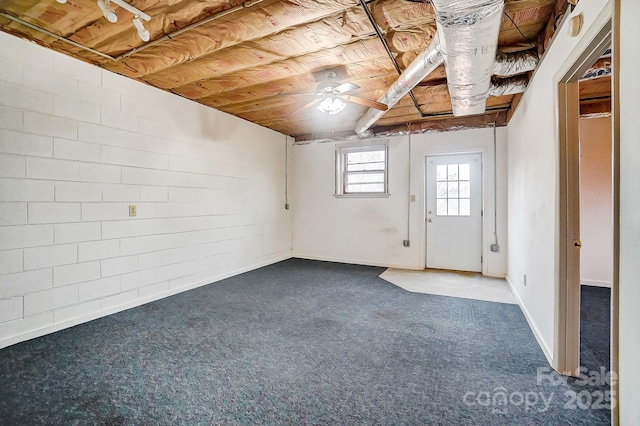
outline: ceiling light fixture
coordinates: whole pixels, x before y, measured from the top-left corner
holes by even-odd
[[[147,42],[150,40],[150,34],[148,30],[144,27],[142,22],[140,19],[139,15],[135,15],[134,20],[133,18],[133,23],[136,29],[137,29],[138,35],[142,41]]]
[[[346,107],[346,103],[341,100],[340,98],[333,95],[328,95],[315,107],[320,111],[326,114],[333,115],[338,113],[342,111]]]
[[[117,22],[118,17],[117,14],[111,6],[110,4],[110,0],[98,0],[97,3],[98,7],[102,10],[103,15],[109,22],[113,23]]]
[[[67,2],[67,0],[56,0],[58,3],[63,4]]]

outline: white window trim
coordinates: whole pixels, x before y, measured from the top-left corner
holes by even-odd
[[[335,158],[335,190],[334,197],[339,198],[386,198],[390,196],[389,191],[389,184],[388,180],[389,172],[389,157],[388,140],[377,140],[375,141],[365,141],[357,143],[344,144],[336,145]],[[385,153],[384,184],[384,192],[369,193],[365,192],[355,193],[344,193],[344,186],[345,162],[345,155],[350,152],[369,151],[378,149],[384,149]]]

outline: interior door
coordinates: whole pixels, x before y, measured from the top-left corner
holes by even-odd
[[[426,158],[426,255],[426,268],[433,268],[480,272],[482,267],[481,251],[482,247],[482,181],[481,154],[466,154],[462,155],[430,156]]]

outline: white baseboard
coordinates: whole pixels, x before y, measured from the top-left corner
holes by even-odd
[[[612,281],[608,281],[586,280],[582,279],[580,284],[583,285],[587,286],[604,287],[611,288],[612,286]]]
[[[294,253],[292,257],[302,259],[323,261],[339,263],[360,265],[369,266],[389,268],[411,270],[423,270],[425,267],[415,267],[407,265],[398,265],[382,262],[374,262],[366,260],[358,259],[337,258],[333,257],[311,255],[298,253]]]
[[[103,317],[154,301],[168,297],[231,277],[282,261],[290,259],[292,255],[287,255],[274,258],[232,271],[177,288],[171,289],[165,292],[159,293],[153,295],[120,305],[62,322],[49,325],[41,328],[10,336],[0,340],[0,349],[28,340],[39,337]]]
[[[542,337],[536,325],[521,299],[515,288],[507,275],[505,279],[508,284],[518,303],[539,345],[548,361],[550,366],[554,365],[553,364],[553,358],[551,350]]]
[[[495,278],[506,279],[506,274],[504,273],[498,273],[488,272],[486,273],[482,273],[483,276],[488,277]]]

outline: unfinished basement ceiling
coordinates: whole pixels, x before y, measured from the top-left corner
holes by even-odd
[[[611,50],[608,50],[603,56],[596,61],[579,81],[580,113],[582,118],[609,116],[612,110],[611,105],[612,86],[611,82],[612,66]]]
[[[370,17],[359,0],[309,0],[263,1],[135,0],[126,2],[152,17],[144,26],[150,33],[150,42],[142,42],[132,24],[133,14],[112,3],[118,15],[117,23],[107,22],[95,0],[69,0],[63,4],[50,0],[0,0],[0,27],[3,31],[20,36],[115,72],[296,138],[300,141],[353,136],[357,121],[367,112],[367,106],[349,102],[344,110],[334,115],[325,114],[314,108],[301,108],[313,100],[318,86],[326,77],[325,70],[333,70],[339,83],[351,82],[360,87],[347,94],[372,101],[378,100],[398,78],[398,71],[402,72],[430,44],[436,33],[435,12],[429,1],[377,0],[366,3]],[[411,131],[440,130],[505,125],[520,95],[488,96],[485,114],[453,118],[445,67],[440,65],[373,124],[371,131],[376,134],[396,134]],[[506,0],[498,37],[498,54],[528,51],[540,56],[549,43],[554,30],[567,8],[567,0]],[[91,52],[58,39],[53,34],[95,51]],[[375,22],[380,34],[376,32],[371,20]],[[389,53],[380,37],[385,39]]]

